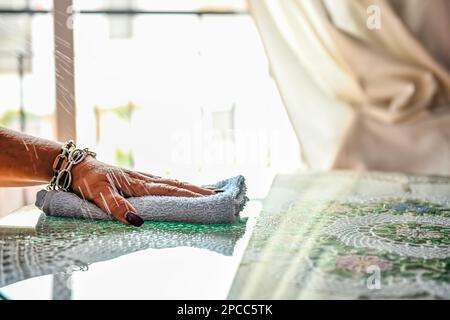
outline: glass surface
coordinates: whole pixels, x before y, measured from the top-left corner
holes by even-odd
[[[0,293],[10,299],[222,299],[226,297],[260,208],[259,202],[248,202],[239,222],[232,225],[197,225],[191,224],[147,222],[140,228],[127,227],[117,222],[105,222],[46,217],[40,221],[34,233],[9,235],[0,235]]]
[[[400,174],[378,173],[332,172],[323,174],[281,175],[276,177],[253,232],[228,297],[236,299],[450,299],[450,178],[444,177],[409,176]]]

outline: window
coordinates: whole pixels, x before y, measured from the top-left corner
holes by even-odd
[[[107,1],[73,0],[73,19],[77,138],[79,145],[87,146],[97,151],[101,160],[144,171],[199,183],[212,181],[236,174],[246,174],[249,184],[250,196],[261,197],[268,188],[274,173],[295,168],[299,162],[297,143],[285,113],[275,85],[269,75],[267,61],[255,25],[247,12],[246,1],[216,0],[165,0],[153,1],[125,0]],[[1,13],[0,35],[14,31],[9,37],[32,53],[24,65],[23,86],[20,90],[19,72],[11,59],[3,64],[9,68],[8,72],[0,71],[0,84],[9,89],[0,96],[0,117],[10,118],[20,107],[20,93],[22,89],[28,132],[54,138],[55,88],[52,5],[51,1],[0,1],[0,7],[27,13]],[[31,129],[32,114],[39,121],[39,129]],[[9,122],[5,125],[20,129],[16,124]]]
[[[54,138],[54,87],[53,46],[53,20],[51,14],[38,14],[32,15],[20,12],[7,12],[10,11],[43,7],[46,1],[12,1],[0,0],[0,10],[7,11],[0,14],[0,125],[48,138]],[[1,189],[0,194],[0,216],[26,203],[34,202],[36,188],[29,188],[25,189]]]

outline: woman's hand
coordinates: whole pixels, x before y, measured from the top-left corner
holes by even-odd
[[[72,191],[85,199],[93,202],[104,211],[110,214],[118,220],[128,225],[141,226],[144,221],[136,214],[136,210],[124,197],[152,195],[163,196],[198,197],[216,194],[214,189],[203,188],[174,180],[165,179],[147,174],[132,171],[109,165],[101,162],[92,157],[88,156],[84,161],[74,166],[72,170]]]
[[[221,191],[195,186],[189,184],[123,169],[103,163],[88,155],[82,162],[75,165],[71,170],[72,180],[71,187],[72,191],[87,200],[91,201],[103,210],[125,224],[139,226],[143,224],[143,220],[136,214],[136,210],[124,197],[151,195],[165,196],[198,197],[211,195]],[[40,185],[50,182],[54,174],[52,166],[57,155],[61,153],[61,143],[31,136],[5,128],[0,127],[0,187]]]

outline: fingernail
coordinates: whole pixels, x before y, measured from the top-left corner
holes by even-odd
[[[226,190],[220,189],[216,189],[218,190],[213,190],[217,193],[221,193],[225,191]]]
[[[136,214],[129,212],[127,214],[126,212],[125,218],[129,223],[135,226],[140,227],[144,222],[144,220]]]

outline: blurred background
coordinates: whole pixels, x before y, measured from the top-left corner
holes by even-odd
[[[450,175],[450,36],[450,2],[446,0],[62,0],[0,0],[0,125],[43,137],[62,141],[76,137],[78,145],[96,150],[100,160],[133,169],[199,184],[209,183],[240,173],[247,177],[250,199],[263,199],[275,174],[306,170],[313,171],[342,170],[398,172],[416,175]],[[22,189],[0,189],[0,214],[34,201],[35,188]]]
[[[142,171],[198,183],[207,183],[238,174],[246,175],[249,186],[249,196],[254,199],[264,197],[276,172],[292,172],[301,167],[298,143],[285,111],[275,83],[271,77],[265,52],[245,0],[153,0],[149,1],[129,0],[75,0],[67,13],[73,32],[73,49],[76,113],[70,112],[67,127],[73,122],[76,127],[78,145],[96,150],[99,160]],[[53,0],[0,0],[0,125],[50,139],[58,139],[55,100],[58,74],[55,70]],[[0,192],[0,216],[33,201],[37,188],[2,188]]]

